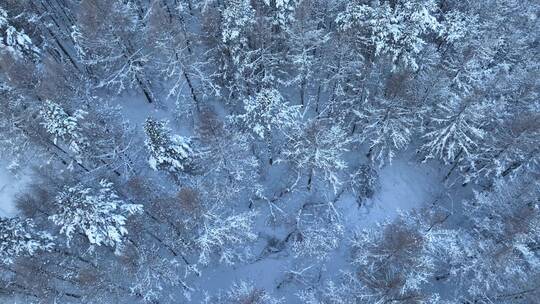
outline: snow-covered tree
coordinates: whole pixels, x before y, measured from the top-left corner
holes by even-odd
[[[326,204],[322,203],[307,203],[302,206],[295,218],[295,229],[287,236],[287,241],[291,243],[291,248],[295,257],[310,257],[318,259],[323,259],[327,258],[329,254],[339,246],[344,233],[344,227],[341,221],[341,216],[337,211],[332,202]]]
[[[13,57],[18,58],[26,57],[32,60],[36,60],[39,56],[41,52],[34,44],[29,36],[25,32],[23,29],[18,29],[11,24],[10,20],[9,11],[0,6],[0,53],[6,52],[12,55]]]
[[[245,113],[231,117],[233,120],[239,123],[242,127],[246,128],[262,139],[269,139],[271,135],[292,125],[301,118],[298,106],[293,106],[286,102],[280,92],[275,89],[263,89],[253,97],[246,100],[244,104],[244,109]]]
[[[426,44],[428,35],[438,33],[440,26],[435,14],[437,8],[436,1],[431,0],[427,1],[410,0],[384,1],[378,0],[366,5],[361,1],[351,1],[347,6],[346,10],[337,16],[336,21],[342,30],[353,32],[358,43],[366,47],[376,56],[390,56],[394,70],[399,64],[414,70],[418,69],[418,57]]]
[[[473,35],[478,29],[478,15],[470,15],[460,11],[456,10],[452,10],[444,14],[444,18],[441,24],[440,31],[440,35],[446,43],[452,44],[461,42],[465,38],[470,35]]]
[[[433,289],[432,280],[439,268],[440,263],[460,250],[455,244],[456,233],[438,226],[443,221],[436,214],[425,211],[417,212],[401,213],[395,221],[387,221],[379,224],[373,228],[361,230],[355,234],[351,246],[351,268],[344,272],[341,280],[328,282],[319,289],[301,292],[300,297],[307,303],[336,303],[380,303],[404,301],[408,303],[445,303]]]
[[[220,60],[221,62],[221,78],[225,82],[226,86],[231,88],[233,92],[243,90],[244,77],[244,73],[249,70],[248,64],[250,59],[248,53],[249,48],[248,43],[248,34],[254,22],[255,12],[249,0],[229,0],[224,2],[224,6],[221,11],[221,42],[220,46],[221,52]]]
[[[261,140],[267,145],[263,149],[267,150],[269,160],[271,165],[273,162],[275,151],[279,149],[282,144],[282,135],[299,123],[301,119],[301,115],[299,110],[299,106],[294,106],[285,101],[283,97],[279,91],[275,89],[263,89],[253,97],[247,99],[244,103],[244,113],[231,116],[230,118],[232,122],[256,138]]]
[[[53,237],[48,233],[37,229],[31,219],[13,218],[2,218],[0,221],[0,262],[4,264],[12,264],[16,258],[26,256],[31,256],[41,251],[50,251],[53,246]]]
[[[356,233],[351,243],[351,268],[343,272],[343,276],[337,281],[330,280],[321,286],[300,292],[299,296],[303,303],[376,303],[399,302],[403,301],[407,303],[445,303],[433,289],[431,280],[434,275],[441,260],[447,257],[452,250],[448,249],[456,235],[450,231],[434,227],[441,221],[430,222],[431,216],[421,213],[402,213],[392,222],[386,221],[373,228],[363,230]]]
[[[201,220],[200,233],[195,240],[195,243],[199,253],[199,263],[206,265],[210,263],[214,255],[219,256],[219,262],[231,265],[246,258],[248,253],[246,248],[242,248],[247,243],[256,239],[257,235],[253,230],[253,224],[256,212],[251,211],[227,215],[221,210],[214,208],[205,212],[202,216]]]
[[[112,247],[117,250],[121,249],[123,238],[128,232],[126,225],[129,216],[142,212],[142,205],[123,202],[114,189],[113,184],[105,180],[101,180],[97,188],[89,188],[80,183],[73,186],[68,186],[56,196],[54,204],[55,208],[53,214],[49,217],[56,225],[60,226],[60,232],[67,237],[68,245],[75,233],[81,233],[87,238],[90,244],[99,246],[103,245]]]
[[[236,98],[242,98],[253,95],[261,89],[274,86],[277,79],[275,73],[283,73],[279,68],[281,54],[274,51],[274,42],[269,41],[268,37],[273,33],[272,28],[267,19],[260,14],[265,3],[246,0],[229,0],[220,2],[218,9],[220,13],[219,17],[213,16],[217,24],[212,25],[213,30],[208,36],[220,36],[220,40],[214,42],[214,46],[210,53],[210,60],[215,61],[218,67],[215,79],[227,95],[226,101],[233,103],[239,102]]]
[[[494,136],[490,137],[486,144],[487,147],[477,152],[473,157],[475,170],[469,170],[466,174],[468,179],[475,179],[480,177],[497,178],[508,176],[515,177],[520,175],[534,172],[540,170],[540,152],[536,144],[540,139],[540,130],[534,114],[520,112],[514,121],[505,122],[502,126],[498,126]]]
[[[197,129],[198,134],[204,147],[202,150],[200,162],[206,173],[196,178],[191,178],[188,182],[196,184],[196,188],[199,188],[204,195],[204,200],[208,202],[214,202],[218,203],[229,202],[233,204],[244,199],[254,193],[259,186],[258,182],[260,165],[258,159],[253,155],[252,148],[252,137],[244,133],[237,130],[231,125],[223,123],[216,113],[208,109],[202,109],[200,123]]]
[[[476,192],[474,199],[465,203],[465,215],[468,222],[471,226],[459,236],[461,251],[461,255],[453,257],[453,266],[450,270],[452,277],[467,293],[463,297],[467,299],[488,303],[504,296],[537,287],[530,284],[540,267],[540,256],[537,249],[540,243],[540,208],[538,200],[540,193],[540,186],[537,181],[537,174],[525,178],[511,181],[500,180],[496,182],[492,191]],[[522,295],[535,292],[532,290]]]
[[[384,224],[375,231],[363,231],[357,234],[352,245],[353,257],[353,264],[359,267],[359,273],[351,274],[365,289],[366,299],[370,302],[385,301],[407,297],[422,299],[421,287],[428,279],[434,268],[434,262],[424,255],[427,239],[414,227],[410,227],[404,222]]]
[[[347,152],[352,141],[345,130],[338,124],[334,124],[324,119],[314,119],[296,125],[286,135],[288,141],[281,153],[282,157],[279,161],[290,161],[300,170],[307,170],[309,174],[308,187],[311,183],[311,180],[315,172],[320,173],[322,179],[330,183],[336,191],[338,185],[342,183],[339,177],[340,172],[348,166],[343,157],[345,152]]]
[[[355,299],[350,296],[349,292],[345,291],[347,289],[346,285],[342,284],[337,284],[332,281],[330,281],[316,288],[311,288],[304,290],[300,290],[297,295],[302,304],[308,304],[339,304],[355,304]]]
[[[0,220],[0,302],[88,303],[177,302],[203,302],[208,290],[207,303],[279,303],[301,301],[309,304],[418,303],[540,303],[538,172],[540,170],[540,64],[538,58],[538,0],[0,0],[0,165],[17,172],[24,187],[12,187],[8,177],[0,176],[0,196],[7,203],[13,201],[22,218]],[[377,166],[387,165],[384,176],[385,186],[392,186],[392,180],[412,178],[407,167],[392,168],[391,159],[431,160],[428,171],[447,170],[444,188],[420,183],[407,191],[419,209],[398,214],[382,224],[372,225],[375,216],[393,216],[391,199],[401,199],[382,191],[394,191],[378,186]],[[240,274],[254,283],[235,283],[230,289],[213,294],[208,284],[216,273]],[[470,185],[445,184],[456,168]],[[259,288],[273,283],[284,301]],[[126,102],[142,98],[159,103],[138,107]],[[267,265],[289,265],[284,271],[267,271]],[[369,212],[371,205],[392,215]],[[174,127],[162,118],[175,119]],[[250,274],[267,276],[262,280]]]
[[[371,198],[379,188],[379,177],[377,171],[368,165],[362,165],[350,175],[350,185],[351,189],[355,195],[357,200],[360,205],[363,200]]]
[[[193,157],[194,151],[191,145],[191,139],[180,136],[171,134],[171,129],[167,127],[167,121],[157,121],[148,117],[144,125],[144,129],[147,137],[145,143],[150,155],[148,162],[151,168],[155,170],[165,170],[171,172],[180,172],[186,170]]]
[[[471,163],[463,172],[468,180],[479,182],[486,178],[489,180],[506,176],[515,177],[519,175],[537,171],[540,164],[540,156],[537,142],[540,135],[540,130],[537,122],[540,108],[534,100],[538,98],[534,88],[538,86],[537,81],[531,81],[528,72],[522,71],[524,75],[518,76],[519,80],[510,75],[505,75],[499,80],[494,80],[495,84],[500,82],[509,83],[515,83],[516,87],[511,88],[506,86],[503,90],[486,91],[491,100],[485,103],[485,107],[478,116],[482,119],[482,129],[485,135],[478,143],[479,147],[473,150],[471,157]],[[527,70],[536,68],[524,63],[524,66],[514,68]]]
[[[221,36],[222,42],[226,44],[231,44],[231,53],[234,62],[238,63],[238,59],[234,52],[238,52],[240,47],[246,44],[247,40],[245,34],[254,20],[255,11],[254,11],[249,0],[229,0],[225,2],[225,8],[222,12],[223,26]]]
[[[437,111],[431,114],[430,123],[423,137],[427,140],[421,148],[426,151],[426,158],[437,158],[443,160],[446,164],[455,161],[459,162],[473,154],[478,147],[482,144],[482,139],[486,136],[485,132],[482,128],[487,116],[489,115],[490,103],[478,103],[468,100],[463,101],[459,100],[450,100],[446,103],[442,104],[437,104]]]
[[[193,288],[188,285],[191,271],[190,266],[186,267],[185,263],[169,257],[163,257],[160,253],[160,248],[157,246],[146,246],[137,251],[136,268],[134,274],[134,278],[131,282],[130,290],[132,294],[141,296],[144,301],[148,303],[153,303],[164,297],[174,297],[173,293],[178,289],[181,289],[184,296],[188,299]]]
[[[228,290],[224,291],[220,291],[218,295],[205,297],[204,303],[227,304],[241,303],[260,304],[276,304],[283,303],[283,300],[278,298],[274,297],[265,290],[254,286],[253,283],[243,281],[239,281],[232,284]]]
[[[89,144],[88,140],[83,133],[81,124],[87,113],[82,110],[77,110],[71,115],[65,112],[65,110],[58,104],[47,100],[41,113],[43,120],[42,124],[45,128],[47,132],[53,136],[53,141],[56,145],[59,140],[66,143],[69,149],[75,153],[75,155],[79,156]]]
[[[76,24],[72,29],[71,37],[74,42],[74,47],[81,63],[85,65],[93,76],[96,88],[109,88],[119,93],[131,88],[140,88],[147,101],[151,103],[154,99],[151,83],[146,76],[145,66],[150,57],[140,45],[145,40],[140,36],[142,24],[134,3],[119,1],[101,1],[81,1]]]
[[[321,98],[317,98],[322,90],[322,83],[328,82],[329,80],[321,76],[322,72],[329,64],[333,64],[323,55],[331,40],[331,35],[324,29],[319,28],[314,24],[324,22],[323,14],[314,19],[314,15],[320,10],[325,10],[316,6],[311,7],[308,3],[301,6],[301,16],[288,27],[292,27],[286,30],[286,40],[292,42],[288,45],[286,59],[291,68],[286,70],[290,74],[290,78],[285,83],[286,86],[291,88],[298,87],[300,96],[300,104],[304,105],[311,103],[316,109]],[[315,92],[310,91],[314,88]]]
[[[273,19],[273,24],[278,26],[285,30],[287,29],[287,25],[295,20],[294,14],[297,7],[303,0],[262,0],[266,5],[272,8],[274,14]]]
[[[146,36],[152,38],[147,40],[145,48],[149,48],[150,58],[153,62],[149,77],[159,77],[168,82],[166,98],[174,98],[179,109],[186,114],[200,109],[200,104],[206,96],[220,96],[220,88],[214,80],[212,74],[208,73],[210,62],[194,52],[199,42],[196,32],[189,25],[189,20],[196,17],[190,14],[190,0],[176,3],[169,3],[165,1],[153,3],[148,13],[146,27]]]
[[[417,113],[414,112],[414,106],[398,100],[389,100],[382,98],[369,102],[365,102],[360,110],[353,111],[357,117],[361,131],[361,141],[367,141],[370,148],[368,155],[382,166],[386,161],[391,162],[397,152],[405,149],[410,142],[412,138],[414,128],[417,124]]]

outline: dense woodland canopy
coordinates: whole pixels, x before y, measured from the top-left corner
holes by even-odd
[[[0,303],[294,303],[317,304],[358,303],[540,303],[540,2],[533,0],[0,0],[0,156],[11,176],[28,180],[13,199],[18,211],[0,218]],[[402,196],[387,207],[400,212],[369,223],[370,213],[346,223],[351,213],[379,207],[374,197],[395,189],[382,187],[380,173],[393,167],[400,158],[413,167],[429,166],[439,173],[433,179],[443,187],[437,195],[411,208],[401,205]],[[414,183],[422,183],[400,168],[392,170]],[[288,260],[289,269],[271,266],[275,260]]]

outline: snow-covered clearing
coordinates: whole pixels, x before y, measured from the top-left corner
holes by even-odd
[[[206,274],[195,284],[210,294],[227,288],[234,282],[242,281],[253,282],[257,288],[262,288],[276,295],[285,299],[285,303],[298,303],[298,299],[295,293],[298,289],[292,284],[305,283],[302,278],[293,276],[290,271],[305,272],[306,277],[320,275],[319,281],[332,278],[345,268],[349,253],[346,245],[350,240],[346,237],[352,235],[356,230],[373,227],[379,222],[394,219],[401,210],[405,212],[434,202],[445,188],[442,182],[444,173],[432,165],[415,163],[412,159],[411,153],[407,153],[381,169],[379,173],[380,179],[380,187],[374,196],[359,206],[350,192],[345,192],[335,204],[345,229],[343,238],[339,247],[323,260],[295,258],[292,252],[286,249],[280,252],[267,254],[262,259],[259,255],[267,244],[269,235],[273,235],[279,238],[283,236],[283,227],[277,226],[270,230],[262,222],[260,227],[266,231],[259,231],[259,238],[253,250],[254,257],[252,261],[232,268],[227,266],[220,265],[212,266],[205,270]],[[203,294],[195,293],[191,303],[198,303],[202,300]]]
[[[369,200],[365,203],[363,208],[354,208],[355,202],[343,202],[347,207],[343,208],[343,214],[345,222],[351,227],[365,227],[386,219],[390,219],[396,216],[398,211],[407,211],[432,202],[440,193],[444,188],[442,181],[444,175],[439,169],[427,164],[419,164],[409,159],[410,155],[405,155],[394,160],[391,164],[382,168],[379,173],[380,181],[380,188],[373,198]],[[351,207],[346,203],[352,203]]]

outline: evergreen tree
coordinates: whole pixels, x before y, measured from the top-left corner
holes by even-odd
[[[60,232],[67,237],[68,245],[73,236],[77,233],[83,234],[88,240],[90,244],[99,246],[103,245],[112,247],[116,250],[120,250],[122,246],[123,238],[128,232],[126,227],[128,217],[142,211],[142,205],[126,203],[121,199],[113,188],[113,184],[105,180],[101,180],[97,189],[89,188],[79,183],[74,186],[67,187],[56,196],[54,213],[48,218],[60,227]]]
[[[86,112],[81,110],[77,110],[71,115],[67,114],[60,105],[50,101],[46,101],[44,108],[41,112],[41,115],[43,119],[43,125],[48,133],[52,135],[54,144],[58,144],[59,139],[67,144],[69,149],[79,156],[83,153],[84,149],[89,145],[88,140],[84,135],[82,131],[81,121],[85,119]]]
[[[48,233],[37,229],[31,219],[11,218],[0,219],[0,261],[4,264],[12,264],[17,257],[31,256],[41,251],[50,251],[54,245],[52,236]]]
[[[298,107],[289,105],[277,90],[273,89],[264,89],[251,98],[247,99],[244,105],[245,113],[231,117],[232,119],[239,122],[242,126],[262,139],[271,139],[267,138],[281,130],[285,130],[301,118]]]
[[[165,170],[171,172],[178,172],[186,170],[192,159],[194,151],[192,150],[190,139],[175,135],[171,135],[171,131],[167,126],[167,121],[158,121],[148,118],[145,123],[144,128],[147,138],[145,143],[150,155],[148,162],[151,168],[155,170]]]
[[[0,47],[1,53],[7,52],[16,58],[20,58],[24,57],[33,60],[37,60],[41,53],[38,47],[34,44],[29,36],[25,33],[24,29],[18,29],[10,23],[11,16],[9,16],[9,11],[0,6]]]
[[[350,30],[357,34],[356,39],[360,45],[364,45],[368,54],[378,56],[387,56],[392,60],[394,70],[399,66],[407,68],[418,69],[418,56],[427,43],[427,37],[431,34],[438,34],[440,26],[435,15],[436,7],[436,1],[373,1],[371,6],[364,4],[360,1],[353,1],[348,4],[346,10],[338,15],[336,21],[342,30]]]

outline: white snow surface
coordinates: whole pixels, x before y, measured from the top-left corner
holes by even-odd
[[[26,185],[30,180],[29,176],[24,174],[24,170],[16,176],[11,172],[7,168],[7,163],[4,161],[0,161],[0,217],[12,217],[16,215],[18,211],[15,205],[15,200],[16,196]]]
[[[408,159],[408,155],[395,160],[389,165],[381,169],[379,173],[380,183],[380,187],[372,199],[368,200],[365,204],[363,208],[347,208],[343,213],[346,222],[352,227],[362,227],[369,226],[381,221],[395,217],[399,211],[407,211],[432,202],[444,189],[442,182],[444,174],[437,169],[427,164],[420,164]]]

